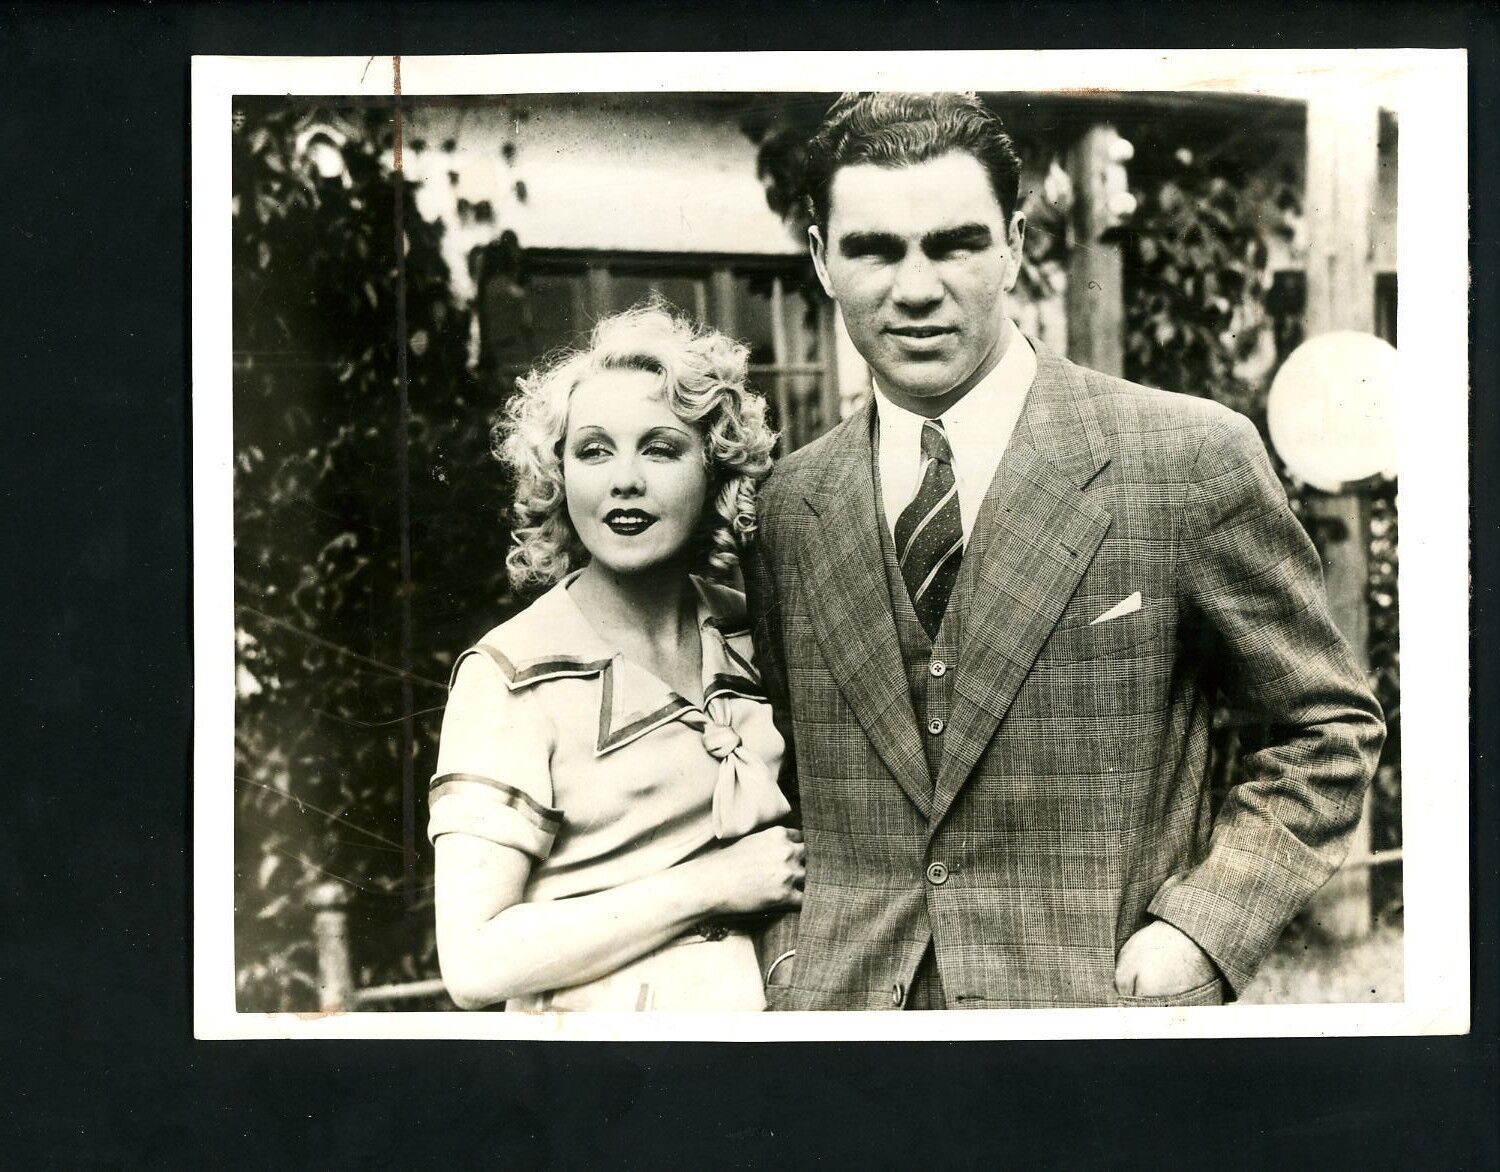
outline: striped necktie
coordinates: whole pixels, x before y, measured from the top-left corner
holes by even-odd
[[[940,421],[926,420],[921,429],[923,464],[918,493],[900,514],[894,530],[896,556],[917,617],[930,638],[935,639],[956,580],[962,559],[963,531],[950,445]]]

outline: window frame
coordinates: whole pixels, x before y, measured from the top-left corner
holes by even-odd
[[[616,277],[675,277],[695,281],[696,305],[680,306],[732,336],[739,336],[739,305],[735,277],[762,275],[771,278],[771,322],[773,361],[750,363],[750,380],[772,400],[783,433],[782,452],[796,450],[841,420],[833,305],[816,286],[810,259],[804,255],[614,251],[535,248],[524,251],[526,274],[582,277],[574,287],[573,319],[590,323],[617,308],[611,286]],[[786,299],[808,288],[817,311],[818,347],[824,358],[821,362],[790,361]],[[819,425],[805,423],[789,386],[791,378],[816,378],[815,398]],[[522,372],[503,367],[498,373],[501,379]],[[475,304],[483,300],[483,290],[478,290]]]

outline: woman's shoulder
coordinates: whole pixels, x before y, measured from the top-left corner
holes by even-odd
[[[461,654],[454,668],[475,653],[496,665],[512,690],[559,676],[573,676],[598,672],[612,656],[567,595],[565,583],[557,583],[520,612],[492,628]]]
[[[692,580],[711,622],[727,637],[747,635],[749,631],[745,593],[733,587],[694,575]]]

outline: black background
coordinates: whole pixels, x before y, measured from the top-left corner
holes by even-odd
[[[1313,3],[1282,11],[1266,5],[960,4],[646,5],[572,4],[7,6],[0,9],[0,484],[0,680],[0,793],[0,1163],[9,1166],[383,1168],[496,1161],[507,1167],[609,1165],[1051,1166],[1170,1167],[1185,1164],[1467,1168],[1500,1166],[1496,1084],[1496,740],[1493,721],[1475,720],[1475,1034],[1465,1038],[1258,1041],[791,1045],[431,1043],[198,1043],[190,1035],[191,620],[188,84],[191,53],[320,54],[779,49],[1467,46],[1471,49],[1473,348],[1475,713],[1500,712],[1494,661],[1497,499],[1483,488],[1496,448],[1496,396],[1495,23],[1481,5]]]

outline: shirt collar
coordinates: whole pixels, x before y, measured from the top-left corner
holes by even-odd
[[[1019,413],[1019,406],[1034,379],[1038,363],[1034,350],[1013,321],[1006,319],[1007,346],[999,362],[973,389],[939,417],[956,458],[962,460],[964,452],[1007,444]],[[920,431],[927,418],[898,406],[887,398],[876,380],[875,401],[882,445],[891,444],[894,451],[920,451]]]

